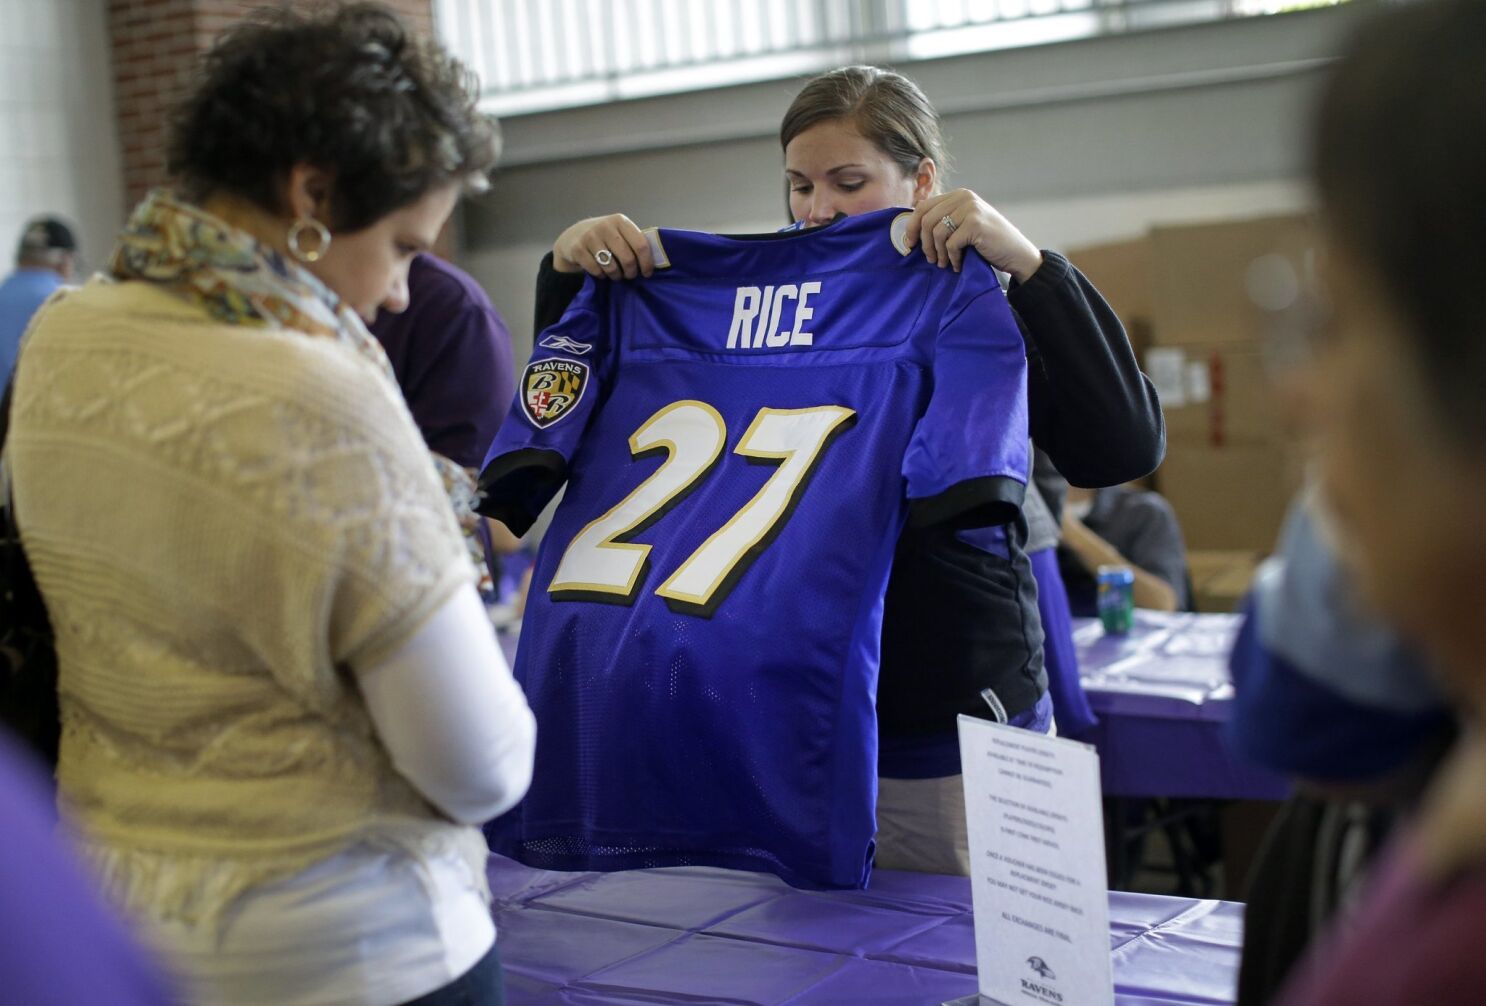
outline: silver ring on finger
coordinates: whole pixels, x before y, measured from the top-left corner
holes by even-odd
[[[606,248],[602,248],[594,254],[595,259],[600,266],[606,268],[613,264],[614,257],[611,251]]]
[[[940,224],[946,229],[947,233],[953,233],[957,227],[956,223],[950,215],[946,214],[940,219]]]

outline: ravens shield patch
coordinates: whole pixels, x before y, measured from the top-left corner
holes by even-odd
[[[547,359],[529,363],[524,372],[521,387],[521,398],[528,419],[539,429],[547,428],[575,410],[588,384],[589,368],[584,362],[562,359]]]

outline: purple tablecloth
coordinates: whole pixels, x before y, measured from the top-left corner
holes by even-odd
[[[877,870],[867,891],[805,892],[790,888],[772,876],[701,868],[595,874],[536,871],[494,856],[489,869],[509,1006],[724,1003],[757,1006],[812,1004],[930,1006],[975,992],[975,957],[969,879]],[[1110,941],[1118,1006],[1232,1003],[1243,922],[1238,904],[1112,892]]]
[[[1234,759],[1222,737],[1223,725],[1231,712],[1233,692],[1226,661],[1239,625],[1239,615],[1166,613],[1137,610],[1135,630],[1127,636],[1105,635],[1097,619],[1076,619],[1074,632],[1082,683],[1101,724],[1080,739],[1093,743],[1100,752],[1104,790],[1107,795],[1273,799],[1284,799],[1289,785],[1284,778]]]

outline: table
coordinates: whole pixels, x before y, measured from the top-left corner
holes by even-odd
[[[1083,687],[1101,724],[1081,738],[1099,748],[1104,792],[1111,796],[1283,800],[1289,791],[1286,778],[1234,759],[1223,740],[1223,725],[1231,714],[1233,691],[1226,662],[1241,616],[1225,614],[1167,613],[1136,609],[1134,630],[1127,636],[1106,635],[1097,619],[1074,619],[1074,636]]]
[[[680,868],[599,874],[535,871],[502,857],[492,857],[489,870],[509,1006],[590,1006],[594,1004],[744,1004],[748,1006],[867,1005],[930,1006],[975,992],[975,959],[969,878],[877,871],[866,891],[808,892],[795,890],[769,875],[705,868]],[[1118,1006],[1171,1006],[1233,1003],[1242,929],[1242,906],[1233,903],[1111,892],[1111,948]]]

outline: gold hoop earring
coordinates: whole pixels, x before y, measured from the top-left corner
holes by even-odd
[[[319,261],[329,249],[333,237],[323,223],[311,216],[297,218],[288,230],[287,245],[292,256],[300,262],[308,264]],[[313,234],[315,241],[313,248],[306,249],[301,247],[301,241],[306,232]]]

